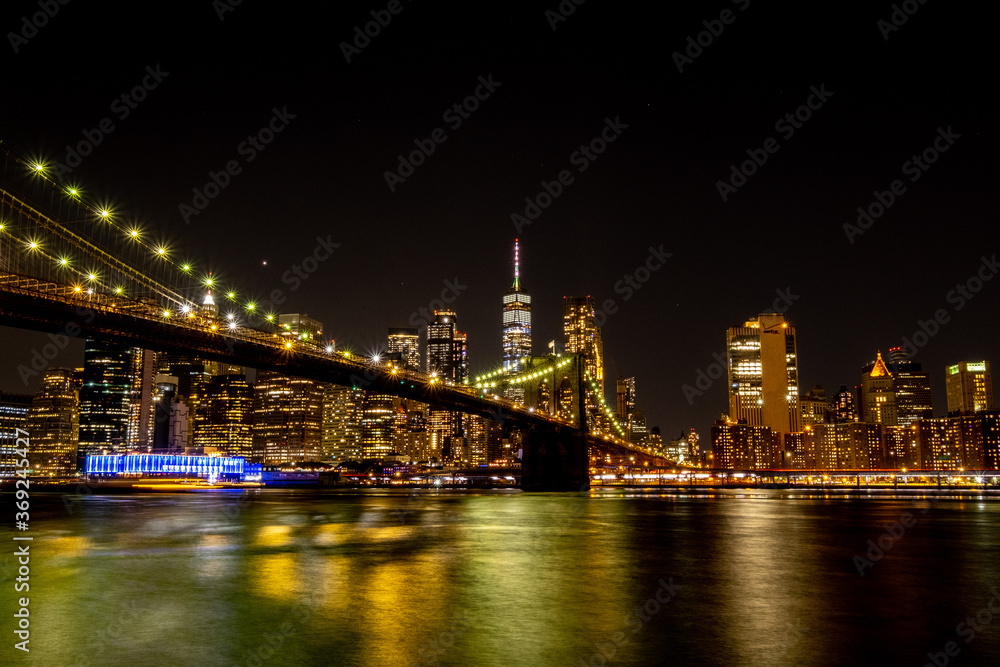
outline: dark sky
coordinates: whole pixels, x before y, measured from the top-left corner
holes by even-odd
[[[693,426],[703,433],[727,406],[723,379],[689,401],[684,392],[724,349],[725,329],[773,306],[779,291],[795,295],[785,314],[797,329],[801,386],[856,384],[862,366],[944,308],[951,319],[914,356],[932,371],[937,411],[944,412],[944,366],[966,358],[1000,361],[996,331],[1000,280],[989,281],[961,308],[947,295],[997,252],[997,171],[995,55],[991,25],[971,8],[930,1],[885,37],[878,23],[894,13],[891,3],[870,3],[863,9],[832,4],[729,2],[669,4],[585,2],[553,30],[545,13],[559,5],[555,0],[530,6],[490,3],[477,7],[408,2],[348,63],[340,46],[387,3],[241,3],[220,20],[216,6],[68,3],[26,42],[7,35],[3,48],[4,98],[0,106],[0,138],[16,153],[60,161],[107,117],[114,127],[71,174],[84,189],[169,237],[200,265],[260,293],[283,289],[286,312],[305,312],[323,321],[337,343],[363,352],[384,343],[387,326],[405,326],[452,281],[464,286],[454,303],[475,371],[492,370],[500,360],[500,298],[511,282],[513,238],[521,237],[523,284],[533,297],[535,352],[561,333],[561,296],[588,295],[617,302],[604,327],[607,391],[612,398],[617,374],[636,376],[639,404],[667,436]],[[0,389],[33,392],[16,373],[46,337],[2,328]],[[392,192],[383,175],[439,127],[446,139]],[[517,232],[511,218],[565,169],[574,179],[534,221]],[[179,208],[233,159],[242,170],[187,224]],[[898,178],[906,189],[864,233],[849,239],[844,227]],[[315,251],[318,236],[341,245],[294,291],[282,275]],[[768,160],[724,201],[717,186],[749,151]],[[252,160],[243,142],[270,122],[276,108],[294,116]],[[652,248],[672,254],[631,296],[615,283],[644,266]],[[444,112],[476,91],[481,76],[499,83],[458,126]],[[618,119],[621,134],[591,161],[572,154],[599,136],[608,119]],[[126,116],[118,99],[148,78],[147,67],[167,73]],[[3,32],[23,32],[23,18],[39,11],[36,3],[11,2],[4,5]],[[951,143],[924,172],[903,165],[933,144],[941,129]],[[780,120],[811,100],[815,108],[797,128]],[[79,343],[56,362],[80,363]],[[704,31],[700,55],[686,40]],[[676,51],[695,55],[678,71]]]

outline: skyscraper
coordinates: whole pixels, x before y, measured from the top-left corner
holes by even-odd
[[[287,462],[316,461],[320,459],[323,383],[307,379],[292,377],[268,371],[259,371],[254,389],[254,419],[253,444],[254,460],[269,464],[278,464]]]
[[[514,255],[514,282],[503,297],[502,328],[503,368],[505,372],[512,373],[520,370],[521,360],[531,354],[531,297],[521,289],[519,266],[519,242],[515,238]],[[508,396],[517,400],[523,400],[523,389],[512,385],[510,392],[520,396]]]
[[[254,393],[254,388],[246,380],[245,375],[220,375],[214,377],[205,385],[199,413],[199,426],[194,439],[196,448],[213,448],[230,456],[236,456],[250,459],[253,455]]]
[[[984,410],[994,410],[994,397],[990,365],[988,361],[977,362],[960,362],[947,368],[946,385],[948,408],[948,412],[958,414],[964,413],[971,414]]]
[[[728,328],[727,337],[730,418],[738,422],[744,420],[749,426],[767,426],[775,433],[799,432],[801,415],[799,405],[796,338],[795,329],[787,324],[781,314],[765,313],[741,326]]]
[[[16,460],[23,457],[15,454],[18,438],[25,438],[28,414],[32,405],[32,396],[27,394],[13,394],[0,391],[0,478],[12,478],[17,470]],[[32,443],[30,432],[26,436],[29,441],[29,457]],[[23,431],[19,436],[18,430]]]
[[[77,461],[79,418],[79,396],[74,377],[76,371],[66,368],[50,368],[45,372],[39,391],[35,396],[27,418],[27,429],[30,435],[29,461],[35,474],[53,476],[67,476],[75,473]]]
[[[868,423],[879,423],[891,426],[898,426],[898,417],[894,377],[882,359],[879,352],[875,362],[864,367],[861,380],[861,395],[862,421]]]
[[[596,391],[588,388],[586,401],[589,418],[590,428],[594,430],[604,430],[604,416],[601,408],[604,396],[603,347],[600,327],[596,326],[594,299],[590,296],[585,297],[564,297],[563,321],[564,331],[564,348],[567,353],[582,354],[585,372],[597,387]]]
[[[894,347],[889,350],[890,368],[893,375],[896,398],[897,422],[899,426],[908,427],[914,425],[919,419],[933,417],[933,411],[930,378],[930,372],[922,370],[922,364],[909,360],[903,347]]]
[[[434,320],[427,325],[427,373],[436,375],[446,381],[461,383],[467,375],[468,364],[467,355],[467,337],[457,331],[457,315],[451,310],[436,310]]]
[[[405,370],[420,371],[419,337],[417,328],[392,328],[388,328],[388,353],[393,354],[400,354],[402,366]]]
[[[85,344],[83,381],[80,391],[80,423],[78,457],[78,466],[81,470],[86,456],[91,454],[127,452],[131,449],[150,446],[153,421],[153,385],[155,366],[152,352],[119,344],[87,339]]]
[[[361,458],[360,440],[361,436],[361,417],[365,393],[363,389],[330,384],[325,386],[323,401],[322,434],[322,460],[357,460]]]
[[[394,450],[395,398],[391,395],[374,392],[365,392],[361,418],[361,438],[360,442],[362,459],[382,459]]]

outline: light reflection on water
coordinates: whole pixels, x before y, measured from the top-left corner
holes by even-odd
[[[978,497],[938,500],[881,494],[878,498],[772,491],[656,493],[629,489],[572,494],[369,491],[322,494],[270,490],[253,494],[159,494],[86,497],[67,512],[59,496],[33,496],[31,665],[410,665],[600,665],[703,664],[736,665],[921,664],[955,637],[955,625],[987,603],[991,586],[1000,586],[1000,503]],[[907,511],[918,521],[861,578],[853,560]],[[1000,664],[1000,625],[961,648],[963,664]],[[680,587],[668,604],[652,603],[662,579]]]

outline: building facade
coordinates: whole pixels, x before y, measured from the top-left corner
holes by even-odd
[[[982,410],[994,410],[994,397],[990,365],[988,361],[978,361],[976,362],[962,362],[946,367],[946,388],[949,414],[973,414]]]
[[[751,426],[766,426],[776,433],[791,433],[800,431],[801,412],[799,404],[797,350],[795,329],[787,324],[782,315],[764,313],[740,326],[730,328],[727,332],[729,395],[729,417],[737,422],[742,421]]]
[[[78,440],[79,436],[79,389],[74,368],[50,368],[44,373],[39,391],[35,394],[27,419],[27,429],[30,435],[29,461],[34,474],[58,477],[73,475],[77,469]]]

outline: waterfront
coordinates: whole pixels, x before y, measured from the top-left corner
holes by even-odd
[[[640,665],[677,664],[764,665],[922,664],[952,641],[958,644],[960,665],[1000,663],[1000,618],[986,623],[970,638],[955,628],[987,605],[1000,581],[1000,502],[975,495],[841,495],[795,490],[739,490],[665,494],[618,489],[567,494],[372,489],[325,493],[285,490],[33,497],[31,601],[32,638],[29,665],[404,665],[413,664],[484,665]],[[873,544],[882,540],[882,556],[858,565]],[[3,562],[4,586],[11,586],[10,560]],[[886,524],[904,526],[888,539]]]

